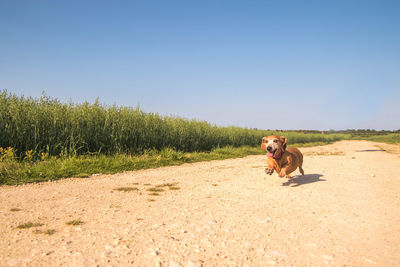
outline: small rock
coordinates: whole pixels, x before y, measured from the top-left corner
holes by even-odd
[[[329,255],[325,254],[327,255],[323,255],[323,258],[326,260],[333,260],[333,256]]]
[[[150,252],[150,255],[155,256],[156,256],[160,255],[160,251],[157,249],[155,250]]]
[[[191,262],[193,261],[188,261],[185,266],[188,267],[195,267],[196,266],[195,263]]]
[[[366,257],[365,262],[372,264],[378,264],[376,262],[367,258]]]

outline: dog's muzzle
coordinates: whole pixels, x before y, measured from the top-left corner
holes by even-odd
[[[267,152],[267,157],[274,157],[275,153],[277,150],[270,146],[267,146],[267,150],[268,154]]]

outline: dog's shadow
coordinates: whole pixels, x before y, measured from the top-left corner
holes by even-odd
[[[286,182],[282,183],[282,186],[288,186],[295,187],[300,186],[306,184],[323,181],[326,181],[326,179],[321,179],[320,177],[324,176],[321,174],[305,174],[307,175],[300,176],[296,176]]]

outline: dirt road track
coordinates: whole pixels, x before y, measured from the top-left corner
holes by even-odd
[[[48,183],[0,187],[0,266],[126,266],[205,266],[223,265],[238,266],[294,265],[375,266],[400,266],[400,160],[398,146],[380,144],[364,141],[343,141],[327,146],[301,149],[305,156],[304,164],[305,176],[296,178],[289,184],[275,174],[268,176],[264,175],[265,156],[250,156],[245,158],[192,164],[82,179],[68,179]],[[174,182],[177,190],[169,190],[167,185],[159,195],[150,195],[148,189],[156,185]],[[17,225],[31,221],[45,225],[27,229],[16,229]],[[119,187],[138,187],[138,191],[123,192],[114,190]],[[85,224],[74,226],[66,225],[67,221],[80,219]],[[34,233],[35,230],[55,229],[55,234]],[[18,207],[21,211],[9,211]]]

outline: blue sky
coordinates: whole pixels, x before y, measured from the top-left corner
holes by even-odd
[[[265,129],[342,129],[355,128],[400,129],[400,1],[371,1],[367,0],[347,1],[134,1],[18,1],[0,0],[0,89],[28,96],[40,96],[42,91],[63,101],[92,102],[98,96],[101,103],[140,107],[146,111],[198,119],[225,126],[231,125]]]

